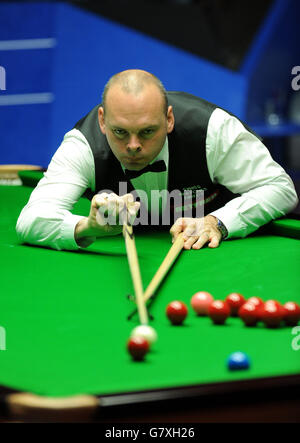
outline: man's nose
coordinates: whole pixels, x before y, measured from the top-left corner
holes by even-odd
[[[132,135],[129,140],[127,146],[127,151],[133,153],[140,152],[141,148],[141,144],[139,139],[137,136],[133,135]]]

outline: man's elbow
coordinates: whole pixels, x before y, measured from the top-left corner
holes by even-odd
[[[48,208],[39,208],[39,213],[36,208],[26,207],[22,210],[16,224],[16,231],[19,242],[22,243],[49,248],[56,250],[77,250],[79,247],[72,238],[68,237],[64,238],[62,233],[64,229],[62,226],[63,215],[58,212],[49,211]],[[73,225],[69,223],[66,229],[69,229],[68,234],[73,230]]]
[[[40,230],[39,231],[40,225],[39,218],[30,209],[25,207],[20,214],[16,224],[16,231],[18,239],[20,243],[24,243],[37,245],[42,244],[42,236]]]
[[[291,210],[291,211],[295,209],[298,205],[299,203],[299,199],[297,195],[296,193],[293,206]]]
[[[22,213],[22,211],[18,218],[16,225],[16,229],[17,237],[19,242],[22,243],[26,242],[26,234],[28,234],[29,228],[28,224],[26,224],[25,219]]]
[[[285,191],[285,196],[286,196],[284,208],[284,213],[287,214],[291,212],[296,208],[299,203],[299,199],[295,188],[292,182],[291,185],[286,188]]]

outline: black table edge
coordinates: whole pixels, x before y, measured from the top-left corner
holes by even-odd
[[[225,408],[229,405],[237,405],[250,404],[254,405],[263,398],[269,402],[276,398],[276,401],[293,399],[300,402],[300,373],[292,375],[249,379],[225,382],[212,383],[142,391],[127,392],[101,395],[90,395],[89,397],[95,400],[95,407],[89,408],[85,407],[65,408],[56,407],[48,409],[44,407],[43,402],[44,397],[33,394],[36,399],[41,399],[41,407],[29,410],[23,409],[21,414],[15,416],[12,412],[10,406],[10,399],[13,394],[22,394],[22,391],[0,386],[0,418],[13,418],[20,419],[25,418],[36,419],[46,417],[50,419],[60,418],[68,420],[72,417],[78,420],[87,418],[86,410],[90,408],[87,419],[94,421],[104,419],[115,418],[137,414],[148,413],[155,405],[155,410],[162,413],[168,409],[174,410],[194,407],[206,409],[217,405]]]

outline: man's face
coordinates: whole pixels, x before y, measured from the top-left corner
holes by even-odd
[[[143,168],[153,160],[160,152],[165,142],[167,134],[173,130],[174,124],[174,118],[171,105],[168,109],[168,114],[165,115],[163,103],[163,99],[160,92],[156,86],[151,84],[146,86],[138,95],[129,94],[124,92],[118,85],[114,85],[109,89],[106,100],[106,104],[105,115],[102,107],[99,108],[99,123],[102,133],[106,135],[111,150],[124,167],[131,170],[139,170]]]

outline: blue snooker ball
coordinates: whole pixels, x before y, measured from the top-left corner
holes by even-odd
[[[229,370],[244,370],[249,369],[250,366],[250,362],[249,358],[245,353],[241,352],[233,352],[229,357],[227,361],[227,365]]]

